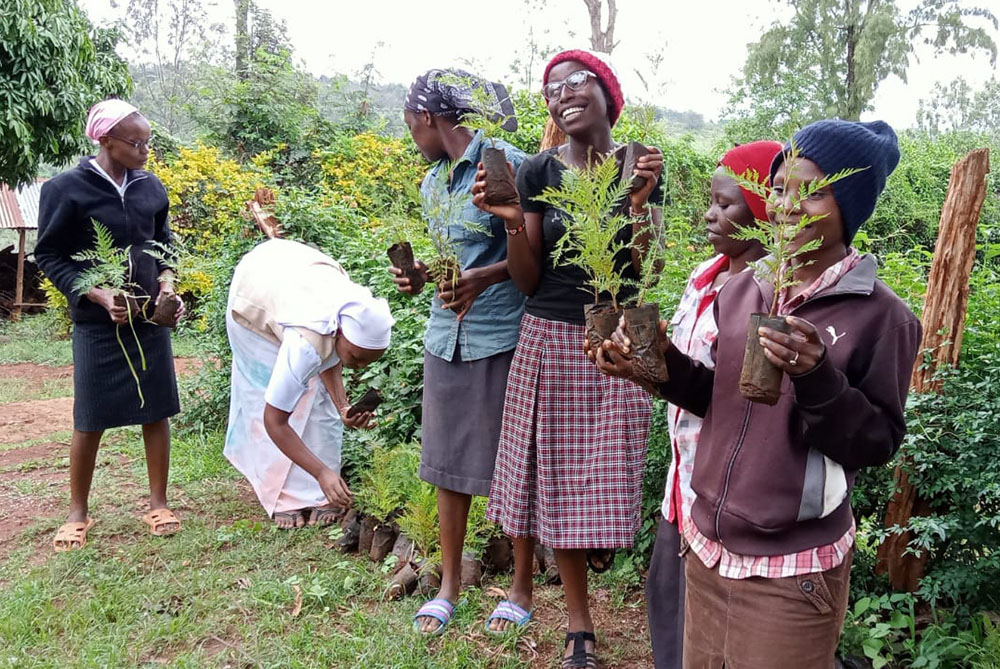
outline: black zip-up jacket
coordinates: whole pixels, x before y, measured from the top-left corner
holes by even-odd
[[[690,515],[701,533],[737,554],[753,556],[783,555],[830,544],[846,534],[851,524],[850,493],[858,468],[888,463],[905,435],[904,411],[912,369],[921,339],[921,325],[902,301],[876,277],[876,262],[866,255],[837,284],[805,301],[791,313],[814,324],[826,347],[824,357],[809,373],[783,377],[780,399],[775,406],[748,402],[738,390],[750,313],[767,311],[774,291],[747,271],[728,280],[714,304],[719,333],[713,348],[716,370],[707,369],[671,346],[665,354],[671,379],[659,391],[670,401],[704,418],[691,484],[697,496]]]
[[[73,255],[94,246],[96,238],[91,219],[106,225],[120,248],[131,245],[130,281],[138,286],[137,293],[156,299],[159,290],[158,277],[165,268],[160,262],[145,252],[151,239],[169,245],[171,238],[168,222],[168,198],[164,187],[156,176],[144,170],[128,170],[125,194],[120,196],[111,183],[91,165],[92,157],[83,157],[75,168],[66,171],[43,184],[40,196],[38,238],[34,253],[36,264],[69,301],[71,318],[75,322],[112,322],[105,308],[74,292],[73,283],[86,264],[72,259]]]

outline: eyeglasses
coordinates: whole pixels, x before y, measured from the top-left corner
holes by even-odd
[[[550,82],[545,85],[542,91],[543,95],[546,100],[551,100],[560,96],[563,87],[566,86],[571,90],[575,91],[580,90],[586,85],[589,77],[597,78],[597,75],[588,70],[579,70],[574,72],[561,81]]]
[[[107,132],[107,136],[132,146],[136,150],[143,148],[148,149],[154,137],[150,136],[147,140],[141,141],[136,141],[125,139]]]

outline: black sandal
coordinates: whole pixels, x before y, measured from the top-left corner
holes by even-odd
[[[598,660],[596,654],[586,651],[586,641],[593,642],[596,646],[596,637],[592,632],[580,631],[576,632],[570,632],[566,634],[566,645],[573,641],[573,653],[568,657],[564,657],[561,665],[562,669],[599,669]]]
[[[606,572],[613,566],[616,554],[614,549],[606,548],[594,548],[586,550],[586,558],[588,566],[594,573],[599,574]]]

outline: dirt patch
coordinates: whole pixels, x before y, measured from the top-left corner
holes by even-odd
[[[58,380],[72,380],[73,366],[52,367],[30,363],[21,363],[9,365],[0,365],[0,379],[18,379],[24,386],[26,392],[40,392],[47,381]]]
[[[13,444],[40,439],[56,432],[72,429],[73,397],[63,397],[51,399],[9,403],[2,405],[2,416],[0,416],[0,444]]]

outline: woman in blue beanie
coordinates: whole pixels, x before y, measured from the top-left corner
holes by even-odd
[[[768,358],[786,373],[777,405],[752,404],[738,393],[749,313],[768,310],[774,290],[750,272],[731,278],[714,304],[719,333],[713,353],[714,370],[684,355],[666,337],[666,322],[661,323],[662,344],[671,380],[656,389],[664,398],[705,419],[691,479],[696,498],[682,531],[693,557],[686,561],[685,668],[831,667],[846,609],[855,527],[849,499],[858,469],[885,464],[899,447],[905,431],[904,405],[921,335],[920,323],[900,299],[876,277],[876,261],[850,247],[855,233],[874,211],[876,201],[899,158],[896,135],[887,124],[825,120],[806,126],[793,137],[798,157],[788,158],[790,145],[773,160],[770,173],[773,192],[767,215],[782,204],[793,221],[804,215],[822,217],[799,234],[797,245],[819,238],[819,248],[794,260],[793,277],[799,283],[779,294],[779,312],[791,327],[791,335],[764,328],[758,330]],[[602,372],[631,377],[628,340],[621,331],[594,356]],[[795,206],[800,187],[847,168],[862,170],[814,193]]]

